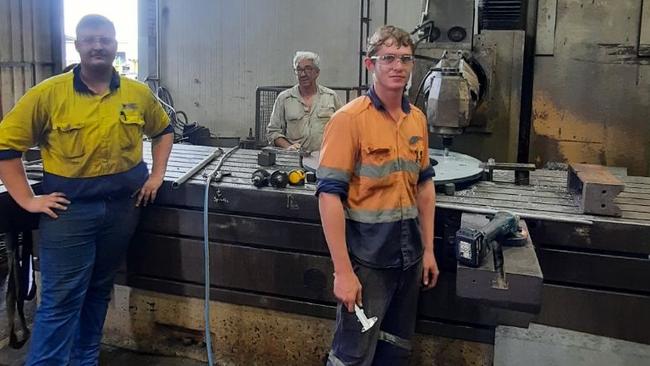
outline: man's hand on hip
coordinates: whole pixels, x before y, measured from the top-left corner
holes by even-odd
[[[136,205],[134,206],[139,207],[141,204],[146,207],[148,203],[153,203],[156,197],[158,189],[159,189],[163,182],[163,178],[159,177],[150,176],[144,184],[141,189],[136,192],[137,196]]]
[[[436,286],[439,274],[439,271],[435,257],[432,251],[425,250],[422,260],[423,262],[423,275],[422,279],[423,285],[426,290],[430,289]]]
[[[334,273],[334,296],[346,307],[349,312],[354,312],[354,307],[355,303],[360,306],[362,306],[362,287],[358,278],[354,272],[350,271],[351,272],[339,273]]]
[[[70,201],[65,198],[65,194],[60,192],[55,192],[50,194],[33,196],[22,205],[25,210],[32,213],[44,213],[54,219],[58,218],[58,216],[54,211],[54,209],[61,210],[67,210],[67,205],[71,203]]]

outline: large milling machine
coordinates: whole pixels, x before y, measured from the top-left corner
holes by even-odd
[[[569,171],[540,169],[530,172],[529,184],[515,184],[515,172],[494,170],[480,163],[492,158],[500,162],[515,162],[517,157],[526,33],[521,30],[493,30],[483,20],[499,1],[435,0],[423,1],[421,25],[414,34],[418,39],[418,60],[409,93],[414,103],[426,110],[430,126],[437,185],[444,191],[446,183],[458,188],[437,196],[435,226],[436,256],[442,271],[437,288],[422,294],[418,311],[418,333],[493,344],[497,325],[527,326],[534,322],[650,344],[650,314],[650,285],[644,279],[649,271],[650,238],[650,178],[627,176],[624,169],[611,170],[623,191],[605,203],[619,206],[619,217],[585,212],[585,207],[601,201],[585,201],[589,181],[576,191],[569,189]],[[331,280],[332,266],[320,224],[314,183],[282,188],[252,186],[251,174],[261,168],[256,157],[260,151],[240,149],[222,162],[223,179],[210,185],[208,206],[212,272],[210,292],[212,300],[330,319],[336,314]],[[155,204],[146,209],[119,282],[130,287],[161,293],[200,298],[203,293],[202,245],[203,171],[213,172],[221,155],[213,147],[175,145],[165,180]],[[454,240],[466,214],[490,215],[502,210],[510,212],[525,220],[537,257],[530,263],[512,262],[509,291],[493,287],[489,280],[495,273],[458,267]],[[302,168],[299,156],[279,153],[272,170],[289,170]],[[190,171],[195,171],[186,182],[174,190],[173,183]],[[198,164],[214,154],[217,159],[195,172]],[[177,333],[184,323],[179,319],[174,319]],[[145,155],[150,162],[150,145],[145,145]],[[534,272],[537,259],[543,275]],[[257,352],[259,344],[242,351]],[[457,162],[451,169],[444,168],[450,162]],[[127,307],[125,315],[138,311]]]

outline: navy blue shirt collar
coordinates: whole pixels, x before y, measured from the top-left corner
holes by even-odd
[[[94,94],[82,80],[80,76],[81,66],[79,65],[73,68],[73,74],[74,72],[73,81],[73,86],[75,91],[82,94],[87,94],[92,95]],[[112,93],[120,87],[120,76],[113,67],[109,88]]]
[[[368,91],[367,95],[370,98],[373,105],[377,110],[386,110],[382,102],[375,92],[374,87],[374,83]],[[403,112],[407,114],[410,113],[411,107],[408,99],[404,94],[402,97],[402,108]]]

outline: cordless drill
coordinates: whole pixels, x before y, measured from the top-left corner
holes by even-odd
[[[495,268],[503,263],[496,263],[502,258],[500,245],[502,240],[509,237],[516,237],[519,230],[519,217],[512,213],[500,211],[495,214],[486,225],[478,229],[462,227],[457,231],[455,240],[457,260],[462,264],[473,267],[479,267],[490,249],[495,252]],[[526,244],[524,242],[509,240],[507,245],[515,246]],[[491,244],[495,248],[490,248]]]

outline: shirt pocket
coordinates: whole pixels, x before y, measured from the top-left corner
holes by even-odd
[[[81,121],[77,121],[73,122],[68,119],[62,118],[64,119],[52,121],[52,130],[48,138],[48,142],[51,148],[57,152],[63,157],[69,159],[81,158],[85,154],[83,134],[85,123]]]
[[[327,123],[334,113],[334,106],[323,106],[318,109],[317,113],[317,117],[322,121],[325,123],[323,124]]]
[[[287,121],[297,121],[302,120],[305,114],[304,108],[302,104],[298,102],[293,102],[288,100],[285,109],[285,117]]]
[[[334,113],[334,107],[324,106],[320,106],[316,112],[317,123],[313,123],[312,128],[312,132],[318,135],[321,139],[326,125],[329,121]]]
[[[124,150],[129,150],[140,145],[142,140],[144,126],[145,122],[142,114],[138,111],[131,111],[127,112],[123,111],[120,114],[120,122],[118,126],[120,147]]]

